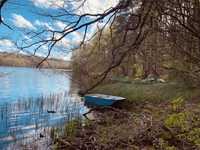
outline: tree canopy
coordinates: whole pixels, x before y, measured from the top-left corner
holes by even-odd
[[[32,39],[31,42],[25,42],[17,47],[22,50],[33,48],[35,54],[41,47],[45,46],[48,48],[48,52],[44,59],[38,64],[38,67],[47,59],[58,44],[64,39],[72,34],[79,32],[81,39],[75,47],[72,43],[67,48],[58,50],[73,50],[74,60],[78,60],[74,63],[79,70],[79,74],[88,76],[88,78],[93,81],[86,90],[87,92],[99,84],[108,77],[110,73],[115,72],[120,65],[123,74],[132,74],[138,72],[136,68],[142,68],[141,76],[144,78],[151,74],[155,76],[159,76],[166,71],[178,71],[180,74],[199,82],[200,70],[200,33],[200,21],[199,17],[200,13],[200,4],[199,0],[119,0],[116,4],[105,10],[100,12],[88,12],[84,8],[89,0],[79,0],[75,1],[65,0],[61,0],[61,5],[54,3],[50,4],[59,9],[49,12],[36,12],[43,17],[48,17],[55,21],[59,20],[65,23],[61,30],[56,30],[49,28],[44,28],[39,31],[30,31],[25,33]],[[2,0],[0,4],[1,13],[5,5],[13,0]],[[10,25],[6,23],[6,19],[1,15],[0,22],[4,25],[11,29]],[[88,30],[95,24],[96,28],[91,36]],[[90,70],[95,68],[95,73],[89,74]]]

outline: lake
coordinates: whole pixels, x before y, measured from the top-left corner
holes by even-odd
[[[62,71],[45,69],[17,68],[15,67],[0,67],[0,149],[12,149],[19,148],[19,145],[25,145],[31,141],[40,140],[41,136],[48,136],[46,131],[48,131],[54,127],[60,127],[69,121],[73,119],[81,117],[81,114],[87,110],[80,98],[76,93],[76,86],[71,82],[70,77],[71,73]]]

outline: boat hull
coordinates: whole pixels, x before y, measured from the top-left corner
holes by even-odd
[[[83,98],[85,98],[85,104],[91,106],[110,106],[119,101],[119,100],[112,99],[108,99],[100,97],[96,97],[88,95],[87,95]]]

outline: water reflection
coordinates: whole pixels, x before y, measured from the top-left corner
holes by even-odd
[[[39,135],[44,134],[44,130],[46,130],[50,127],[56,127],[61,126],[65,123],[75,118],[81,117],[81,114],[86,111],[86,109],[78,96],[74,95],[68,95],[66,92],[61,94],[54,95],[50,95],[47,97],[43,97],[36,99],[21,100],[14,103],[4,105],[0,106],[0,146],[6,148],[10,142],[18,141],[21,139],[27,139],[31,137],[38,138]]]
[[[7,74],[5,75],[0,77],[0,104],[5,103],[9,103],[18,99],[32,97],[36,98],[41,96],[42,95],[47,95],[53,93],[58,93],[68,91],[70,90],[71,82],[69,78],[69,73],[64,73],[60,71],[51,70],[45,69],[37,70],[39,69],[23,68],[2,67],[0,67],[0,74]]]
[[[22,68],[0,67],[0,73],[4,73],[7,76],[1,76],[0,79],[0,149],[9,149],[7,150],[24,149],[20,147],[32,143],[36,143],[33,145],[39,147],[30,149],[45,149],[51,140],[49,135],[53,127],[61,127],[67,122],[75,118],[80,118],[83,112],[87,111],[87,109],[84,105],[81,100],[77,95],[75,89],[71,87],[74,86],[71,82],[69,78],[69,73],[64,73],[59,71],[49,70],[38,70],[27,68]]]

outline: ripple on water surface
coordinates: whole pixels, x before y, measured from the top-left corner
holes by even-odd
[[[47,134],[44,132],[53,127],[63,126],[63,124],[72,119],[81,117],[81,114],[87,110],[84,106],[80,98],[76,94],[72,94],[71,84],[72,84],[69,78],[69,74],[64,73],[59,71],[47,70],[39,70],[27,68],[22,68],[0,67],[0,74],[4,74],[0,76],[0,145],[1,149],[13,149],[13,146],[19,141],[23,143],[29,141],[30,141],[30,137],[39,138],[40,134]]]

